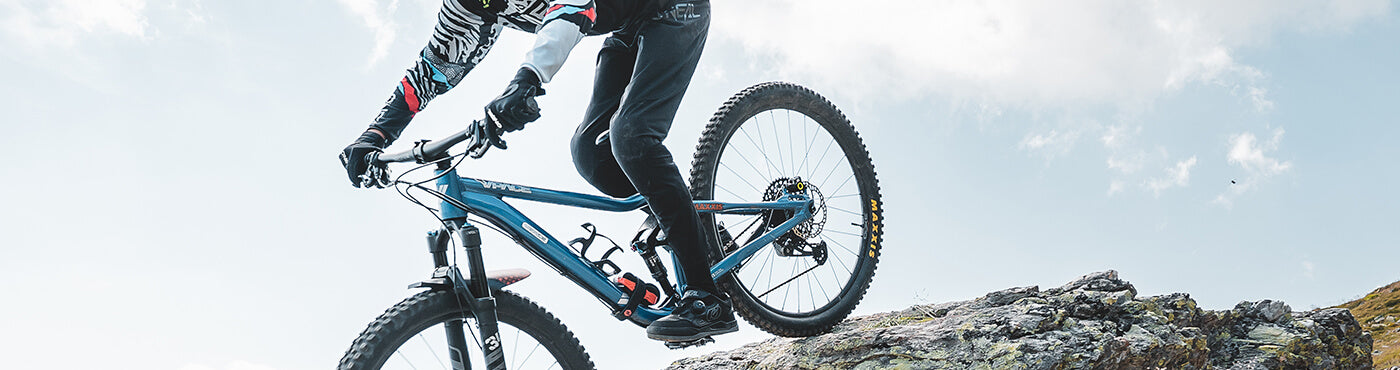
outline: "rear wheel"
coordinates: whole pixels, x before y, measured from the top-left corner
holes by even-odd
[[[342,370],[452,368],[449,358],[444,323],[456,321],[462,323],[470,351],[467,359],[474,365],[470,368],[485,368],[476,322],[471,312],[448,291],[426,291],[408,298],[386,311],[364,330],[341,360],[338,369]],[[498,291],[493,295],[496,299],[499,328],[498,337],[503,348],[505,364],[510,369],[594,369],[593,364],[573,334],[557,319],[541,307],[525,298],[508,291]]]
[[[808,336],[825,332],[849,315],[869,287],[880,253],[880,238],[883,223],[878,181],[866,148],[847,118],[829,101],[810,90],[794,84],[775,82],[753,86],[731,97],[715,114],[704,131],[693,162],[690,181],[694,198],[742,201],[772,201],[785,192],[799,194],[814,200],[812,217],[739,265],[717,283],[730,295],[738,312],[751,324],[779,336]],[[727,254],[791,217],[783,212],[770,212],[763,215],[703,215],[703,231]]]

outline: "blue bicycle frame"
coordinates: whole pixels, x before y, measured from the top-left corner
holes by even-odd
[[[647,204],[641,194],[622,199],[545,189],[460,177],[454,168],[437,171],[436,189],[442,195],[434,194],[442,199],[440,214],[443,220],[453,220],[467,226],[468,212],[484,218],[508,234],[538,258],[592,294],[615,311],[620,310],[625,306],[628,295],[620,289],[601,271],[588,260],[546,232],[537,224],[503,200],[507,197],[554,204],[613,212],[625,212],[637,210]],[[811,201],[799,195],[787,194],[772,202],[750,203],[735,203],[701,200],[693,201],[699,213],[756,215],[766,211],[780,210],[794,212],[792,217],[723,258],[710,269],[711,276],[717,279],[729,273],[756,252],[810,217]],[[639,307],[634,315],[639,319],[649,323],[669,314],[670,307]],[[673,268],[679,288],[683,291],[686,279],[681,269]],[[673,267],[680,266],[673,256]]]

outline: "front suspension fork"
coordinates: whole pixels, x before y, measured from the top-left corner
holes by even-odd
[[[454,228],[462,242],[467,255],[470,279],[464,279],[458,268],[450,268],[450,278],[453,290],[459,302],[465,303],[472,311],[477,320],[478,329],[482,339],[481,345],[487,367],[491,370],[505,370],[503,349],[499,337],[499,330],[495,300],[492,296],[486,277],[481,249],[481,239],[479,229],[462,221],[460,226]],[[463,370],[472,369],[467,355],[469,347],[465,335],[464,320],[451,320],[443,324],[448,342],[450,359],[453,370]],[[430,233],[428,239],[430,252],[433,256],[435,267],[441,268],[449,265],[446,255],[447,245],[451,239],[446,229]]]

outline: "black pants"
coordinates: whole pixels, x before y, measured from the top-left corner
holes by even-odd
[[[574,162],[579,173],[594,186],[609,196],[626,197],[639,193],[645,197],[679,260],[689,288],[717,293],[707,262],[707,249],[711,241],[700,239],[698,215],[693,207],[691,195],[670,153],[663,144],[702,53],[709,27],[709,1],[683,1],[654,18],[637,21],[606,39],[598,57],[594,89],[584,122],[578,127],[571,144]]]

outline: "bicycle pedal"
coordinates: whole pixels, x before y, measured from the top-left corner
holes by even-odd
[[[666,347],[673,350],[702,345],[715,342],[715,340],[711,337],[705,337],[700,339],[689,341],[669,342],[665,342]]]

